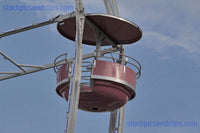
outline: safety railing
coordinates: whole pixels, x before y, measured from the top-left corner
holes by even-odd
[[[92,64],[94,64],[90,61],[82,61],[82,65],[81,68],[82,66],[81,81],[81,92],[92,92],[93,90],[93,80],[91,80]],[[54,70],[56,74],[61,65],[67,64],[66,71],[70,72],[72,71],[68,69],[71,69],[72,65],[74,62],[74,60],[68,60],[67,57],[67,53],[66,53],[59,55],[54,61]],[[68,75],[69,79],[71,79],[71,75],[69,72]],[[63,63],[64,61],[64,64]]]
[[[139,79],[141,75],[141,64],[135,59],[134,58],[127,55],[122,54],[117,52],[111,52],[113,53],[108,53],[103,55],[102,57],[101,55],[101,59],[103,60],[102,58],[110,60],[114,61],[113,62],[125,65],[129,67],[135,71],[137,76],[137,79]],[[120,56],[123,58],[119,59],[119,57]],[[118,56],[117,58],[116,56],[117,54]],[[114,53],[115,56],[113,56]]]
[[[81,92],[92,92],[93,90],[93,80],[91,80],[92,67],[93,63],[89,61],[83,61],[82,64],[82,71],[81,76],[82,74],[81,79]]]

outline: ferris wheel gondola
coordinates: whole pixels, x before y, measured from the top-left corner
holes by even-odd
[[[57,31],[64,37],[75,42],[76,49],[74,58],[67,58],[67,54],[63,54],[57,57],[53,63],[39,66],[33,65],[18,64],[4,53],[0,52],[3,57],[17,67],[20,70],[16,72],[0,72],[0,81],[52,68],[54,68],[57,75],[57,84],[56,91],[58,95],[66,99],[67,103],[67,117],[65,133],[74,133],[77,111],[79,109],[91,112],[111,112],[110,117],[109,133],[123,133],[124,121],[125,104],[136,96],[136,85],[137,79],[139,79],[141,75],[141,65],[137,60],[129,56],[124,54],[124,44],[129,45],[134,43],[141,39],[142,35],[142,31],[137,25],[132,22],[119,17],[119,13],[116,0],[103,0],[108,14],[103,14],[85,13],[83,4],[81,0],[75,0],[75,11],[71,13],[63,15],[59,15],[49,20],[31,25],[0,33],[0,38],[37,28],[54,23],[57,23]],[[96,51],[82,55],[82,44],[90,45],[96,47]],[[104,46],[111,46],[110,48],[104,49],[100,49]],[[111,53],[111,57],[107,55]],[[113,57],[114,53],[116,57]]]

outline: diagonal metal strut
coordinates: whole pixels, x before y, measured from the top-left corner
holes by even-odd
[[[8,60],[13,64],[23,71],[25,73],[27,72],[19,65],[7,56],[3,53],[1,51],[0,54],[7,60]]]
[[[21,67],[28,66],[32,68],[24,70],[27,72],[22,71],[14,72],[0,72],[0,81],[16,77],[21,76],[32,73],[42,71],[47,69],[54,68],[55,66],[54,62],[49,64],[39,66],[29,65],[23,65],[17,64],[21,66]],[[114,52],[119,51],[119,48],[109,48],[107,49],[101,50],[100,53],[101,51],[101,56],[105,54]],[[87,59],[91,58],[96,56],[96,52],[91,52],[93,53],[90,53],[83,55],[82,59],[84,60]],[[62,62],[61,60],[58,64],[58,66],[63,65],[67,62],[64,59]],[[67,59],[68,62],[73,62],[74,59],[72,58]],[[2,74],[4,75],[1,75]]]
[[[38,23],[34,23],[28,26],[15,28],[15,29],[5,32],[1,32],[0,34],[0,38],[4,37],[18,33],[26,31],[37,28],[51,24],[58,22],[64,21],[63,20],[68,18],[73,17],[75,16],[75,12],[71,12],[70,14],[66,14],[64,15],[62,14],[55,17],[46,21]]]
[[[117,45],[107,34],[104,33],[106,32],[103,31],[94,23],[88,18],[86,17],[85,19],[88,24],[95,30],[96,30],[100,33],[102,34],[100,35],[103,35],[107,41],[111,44],[114,49],[115,47],[116,49]]]

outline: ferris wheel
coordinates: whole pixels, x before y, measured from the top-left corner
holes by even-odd
[[[57,31],[64,37],[75,42],[75,54],[74,58],[67,58],[67,53],[62,54],[55,58],[54,62],[42,66],[32,65],[18,64],[4,53],[0,51],[0,55],[13,64],[20,70],[16,72],[0,72],[0,81],[44,70],[53,68],[57,75],[57,83],[56,92],[60,96],[67,100],[66,121],[66,126],[65,133],[74,133],[77,111],[79,109],[90,112],[110,112],[110,116],[109,133],[123,133],[124,123],[125,104],[134,98],[136,93],[136,81],[141,77],[141,65],[137,60],[129,56],[124,54],[124,44],[130,45],[141,39],[142,35],[142,30],[137,25],[132,22],[119,17],[119,13],[116,0],[104,0],[105,7],[107,11],[107,14],[85,13],[83,4],[81,0],[75,0],[75,11],[64,15],[59,15],[47,21],[37,23],[24,27],[0,33],[0,38],[47,25],[57,23]],[[82,44],[89,45],[96,47],[95,51],[82,55]],[[110,46],[110,48],[102,49],[105,46]]]

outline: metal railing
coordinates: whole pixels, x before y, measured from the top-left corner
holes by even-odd
[[[92,92],[93,90],[93,80],[91,80],[91,75],[92,71],[93,63],[89,61],[83,61],[82,64],[82,72],[81,76],[82,74],[81,79],[81,92]]]
[[[103,58],[104,58],[112,60],[113,62],[122,64],[128,66],[132,69],[135,70],[137,77],[137,79],[139,79],[141,75],[141,64],[138,62],[140,61],[138,61],[132,57],[128,56],[129,55],[124,55],[120,53],[115,52],[109,53],[108,53],[100,57]],[[113,54],[120,56],[124,57],[121,59],[118,58],[113,56]],[[110,53],[110,57],[109,55]]]
[[[56,58],[54,61],[54,70],[56,74],[58,70],[60,65],[62,65],[60,63],[64,61],[64,63],[65,61],[67,65],[68,64],[67,55],[67,53],[63,53],[65,54],[62,54],[57,57]],[[61,58],[65,57],[64,58],[64,59]]]
[[[93,88],[93,80],[91,80],[91,75],[93,64],[91,61],[82,61],[82,65],[81,68],[82,66],[81,76],[82,74],[81,79],[81,92],[92,92]],[[67,59],[67,53],[66,53],[59,55],[54,61],[54,69],[55,73],[57,73],[59,68],[61,67],[58,67],[63,65],[63,63],[64,61],[66,65],[67,63],[66,71],[70,72],[69,68],[70,70],[71,68],[71,63],[72,65],[74,60],[71,60]],[[68,75],[69,79],[71,79],[71,75],[70,74]]]

